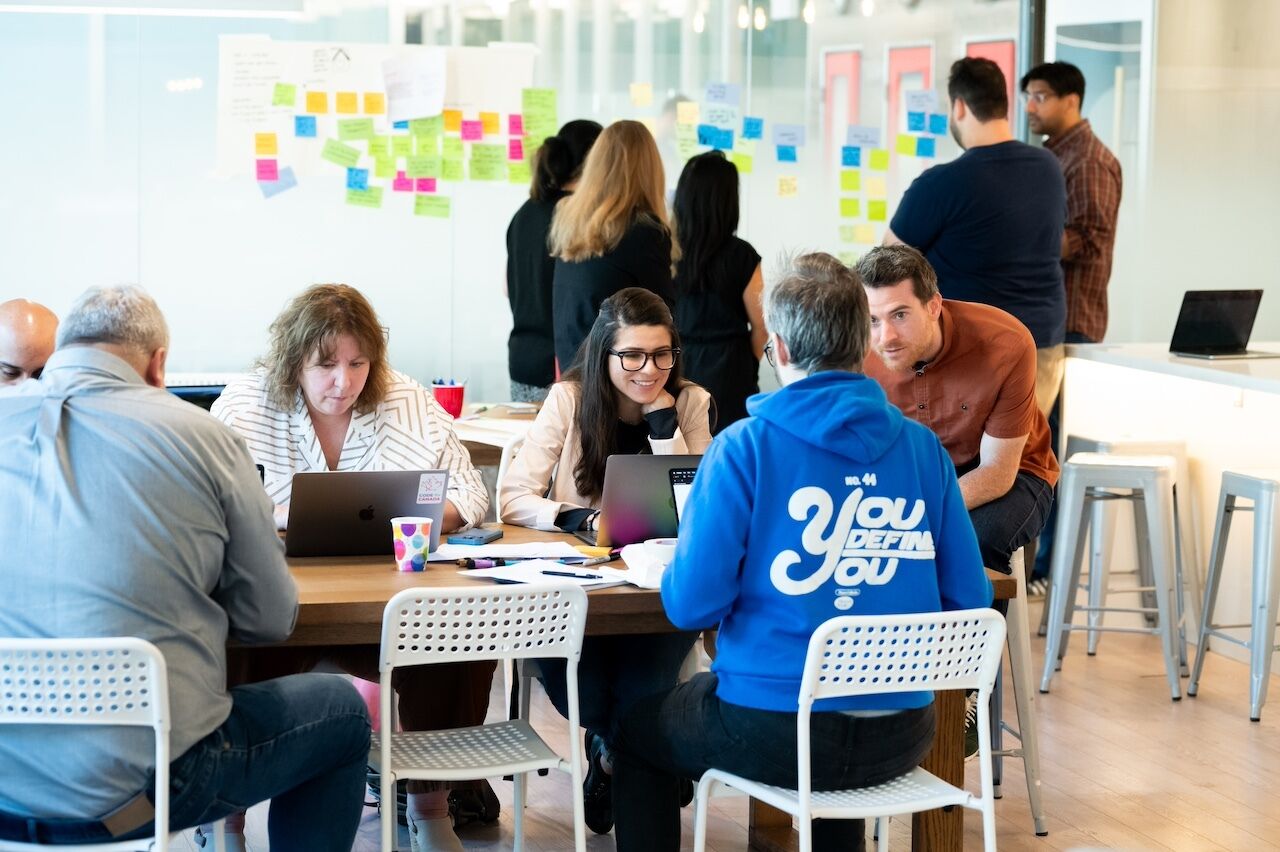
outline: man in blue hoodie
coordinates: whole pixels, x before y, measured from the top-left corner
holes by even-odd
[[[875,382],[859,373],[869,340],[868,301],[857,275],[828,254],[810,254],[793,259],[766,296],[765,317],[771,335],[766,350],[784,388],[748,401],[749,417],[722,431],[704,457],[687,502],[677,552],[661,583],[667,617],[682,630],[719,626],[718,654],[711,671],[636,704],[623,721],[615,755],[615,813],[618,850],[678,850],[680,839],[678,777],[698,778],[712,766],[774,785],[796,787],[796,709],[808,640],[817,627],[834,616],[926,612],[985,607],[993,595],[948,454],[930,430],[902,416]],[[908,771],[928,753],[935,729],[931,692],[914,692],[819,701],[810,728],[814,790],[876,785]],[[862,821],[817,821],[814,825],[814,849],[862,847]]]

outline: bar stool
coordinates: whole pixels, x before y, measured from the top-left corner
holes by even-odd
[[[1055,550],[1051,570],[1052,604],[1040,692],[1047,693],[1054,672],[1060,668],[1072,630],[1153,633],[1160,636],[1172,700],[1181,700],[1180,667],[1186,660],[1185,636],[1183,632],[1180,588],[1182,571],[1177,556],[1174,495],[1177,461],[1171,456],[1127,456],[1079,452],[1063,466]],[[1140,562],[1145,561],[1152,576],[1158,622],[1155,628],[1132,628],[1072,624],[1076,606],[1074,591],[1079,582],[1086,530],[1085,505],[1097,500],[1139,500],[1134,512]],[[1131,493],[1118,495],[1113,489],[1123,489]],[[1087,612],[1096,608],[1091,605],[1083,608]]]
[[[1221,487],[1200,622],[1198,649],[1187,692],[1195,697],[1210,635],[1244,647],[1250,650],[1250,677],[1251,721],[1257,722],[1266,697],[1273,651],[1280,650],[1275,644],[1275,632],[1280,591],[1280,565],[1274,539],[1277,526],[1277,493],[1280,489],[1280,472],[1251,475],[1224,470]],[[1223,625],[1213,623],[1212,618],[1216,603],[1233,513],[1252,510],[1254,517],[1251,624]],[[1250,639],[1244,641],[1221,631],[1250,627]],[[1235,505],[1238,498],[1254,501],[1252,507]]]

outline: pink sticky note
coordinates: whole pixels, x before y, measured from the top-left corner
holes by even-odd
[[[523,143],[522,139],[514,138],[509,140],[508,147],[508,155],[510,160],[516,161],[523,160],[524,156]]]
[[[407,178],[405,171],[401,170],[396,172],[396,176],[393,182],[393,191],[400,192],[412,192],[414,189],[414,183],[413,179]]]
[[[464,120],[461,124],[461,138],[465,141],[481,141],[483,138],[483,125],[481,121]]]
[[[258,159],[256,162],[256,170],[257,180],[262,181],[279,181],[278,166],[277,159]]]
[[[420,193],[432,193],[436,192],[437,179],[433,178],[416,178],[416,191]]]
[[[510,114],[508,123],[509,125],[508,136],[523,136],[524,134],[522,115],[518,114]]]

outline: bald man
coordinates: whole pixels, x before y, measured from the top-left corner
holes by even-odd
[[[55,337],[58,321],[54,313],[42,305],[22,299],[15,299],[0,304],[0,386],[17,384],[29,378],[39,378],[45,364],[55,348]]]

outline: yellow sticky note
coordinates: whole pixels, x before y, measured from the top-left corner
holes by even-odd
[[[461,130],[462,120],[462,112],[458,110],[443,110],[444,128],[446,131],[457,132]]]
[[[385,114],[386,110],[385,94],[378,92],[366,92],[363,96],[364,113],[370,115],[380,115]]]
[[[861,187],[860,171],[856,169],[845,169],[841,171],[841,190],[853,192],[859,191]]]
[[[869,160],[869,166],[872,170],[883,171],[888,171],[890,159],[889,150],[877,148],[870,151]]]
[[[867,209],[867,218],[871,221],[877,221],[882,222],[887,220],[887,202],[882,200],[874,200],[868,202]]]
[[[753,157],[735,151],[730,153],[729,158],[740,174],[751,174],[753,171]]]
[[[782,176],[778,178],[777,187],[777,192],[778,196],[784,198],[798,196],[798,179],[794,176]]]
[[[915,137],[907,134],[898,134],[896,141],[896,149],[897,153],[908,156],[915,156],[916,152],[916,142]]]
[[[392,155],[396,157],[408,157],[414,155],[413,136],[398,136],[391,137]]]
[[[756,154],[757,145],[756,140],[746,139],[738,138],[734,139],[733,152],[753,158]]]
[[[883,199],[887,198],[887,186],[885,178],[877,176],[870,176],[866,183],[866,193],[868,198],[873,199]]]
[[[358,100],[356,92],[337,92],[335,98],[336,112],[339,114],[356,114],[358,111]]]
[[[449,218],[450,214],[451,201],[448,196],[425,194],[418,194],[415,198],[414,215],[438,218]]]
[[[865,245],[874,245],[878,242],[876,235],[875,228],[870,225],[856,225],[853,229],[853,242]]]
[[[842,242],[851,243],[855,242],[855,225],[841,225],[839,228],[839,237]]]
[[[861,214],[861,206],[860,199],[856,198],[840,198],[840,216],[844,218],[858,218]]]
[[[630,84],[630,96],[632,105],[636,107],[648,107],[652,105],[653,97],[652,83],[646,83],[634,82]]]
[[[698,103],[693,101],[682,101],[677,103],[677,124],[697,124],[699,118],[700,112]]]
[[[480,112],[480,118],[484,135],[496,135],[500,133],[500,114],[495,112]]]
[[[312,91],[307,91],[305,99],[306,112],[312,114],[327,114],[329,110],[328,103],[328,97],[326,92]]]
[[[278,152],[277,133],[255,133],[255,155],[262,156],[275,156]]]
[[[390,179],[396,177],[396,159],[386,156],[379,156],[374,158],[374,177],[381,179]]]

